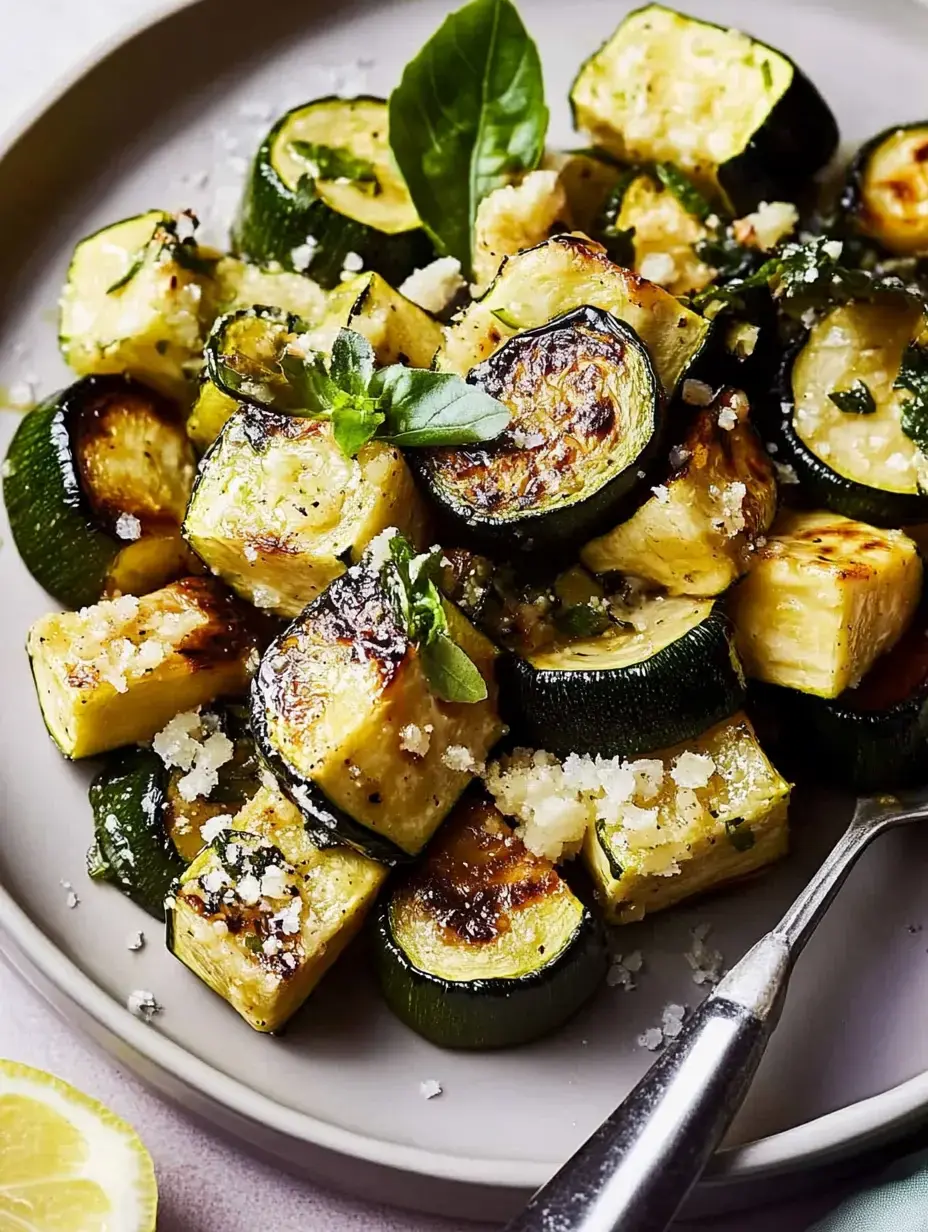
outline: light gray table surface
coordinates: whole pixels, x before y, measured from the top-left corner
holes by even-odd
[[[53,1014],[17,977],[0,964],[0,1055],[50,1070],[103,1101],[135,1125],[154,1157],[161,1195],[160,1232],[244,1232],[271,1224],[277,1232],[460,1232],[474,1226],[374,1207],[307,1185],[250,1159],[245,1152],[217,1138],[156,1097]],[[0,40],[0,134],[34,106],[97,46],[112,39],[119,30],[166,6],[159,0],[0,0],[4,36]],[[707,1232],[804,1232],[810,1220],[836,1201],[833,1192],[793,1206],[698,1225]],[[678,1232],[698,1232],[693,1224]]]

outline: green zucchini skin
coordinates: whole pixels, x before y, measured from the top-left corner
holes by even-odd
[[[503,717],[519,743],[544,749],[562,758],[572,753],[622,757],[644,754],[694,737],[741,708],[745,694],[744,676],[734,648],[732,626],[718,602],[704,621],[644,661],[618,669],[561,671],[537,668],[513,651],[503,653],[497,666]]]
[[[530,554],[551,553],[566,558],[580,545],[618,523],[639,504],[648,486],[647,471],[661,454],[666,434],[665,398],[650,355],[634,329],[608,312],[582,305],[557,317],[543,325],[515,335],[488,359],[470,371],[466,381],[486,388],[497,397],[508,365],[518,363],[522,349],[537,339],[542,341],[578,326],[613,338],[638,355],[648,382],[648,405],[639,409],[650,418],[648,440],[639,453],[595,491],[574,503],[507,516],[494,515],[489,505],[482,508],[445,485],[441,476],[444,457],[472,458],[477,466],[485,466],[491,478],[494,463],[505,476],[505,455],[514,447],[504,434],[496,441],[462,450],[416,450],[411,464],[453,539],[497,555],[510,555],[513,548]],[[556,341],[552,341],[552,366],[559,358]]]
[[[776,445],[776,462],[791,465],[799,482],[789,488],[791,502],[824,509],[880,527],[893,528],[928,521],[928,495],[890,492],[849,479],[833,470],[802,441],[795,429],[792,414],[783,414],[782,406],[793,406],[792,371],[795,360],[807,341],[808,334],[794,343],[783,356],[772,397],[762,410],[760,428],[765,440]]]
[[[414,1031],[438,1046],[453,1049],[496,1049],[516,1046],[536,1040],[560,1027],[588,1001],[602,981],[609,961],[602,927],[587,907],[571,940],[555,961],[536,972],[516,978],[449,982],[416,967],[396,941],[389,923],[389,897],[381,900],[373,922],[375,967],[385,999],[396,1016]]]
[[[435,256],[434,247],[422,227],[391,236],[336,212],[324,201],[288,188],[272,163],[271,152],[278,133],[286,126],[292,115],[305,109],[305,104],[282,115],[263,140],[250,171],[232,236],[235,253],[259,264],[278,262],[287,269],[294,269],[291,252],[312,236],[318,243],[306,273],[327,291],[340,284],[346,256],[354,251],[363,259],[365,269],[374,270],[396,287],[415,269],[429,263]],[[370,95],[352,101],[384,102]],[[324,98],[317,103],[335,102],[335,98]]]
[[[187,867],[168,835],[165,824],[165,806],[169,772],[156,753],[137,747],[118,752],[92,782],[88,793],[94,817],[95,847],[106,870],[105,877],[156,919],[165,919],[164,902],[174,881]]]

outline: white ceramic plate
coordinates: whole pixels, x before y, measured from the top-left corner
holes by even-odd
[[[0,617],[0,925],[5,953],[64,1010],[167,1093],[276,1158],[361,1192],[461,1214],[502,1212],[553,1171],[624,1095],[652,1059],[635,1041],[671,1000],[694,1004],[700,995],[683,957],[694,924],[711,921],[714,942],[732,962],[771,924],[821,858],[846,814],[847,801],[797,801],[793,856],[765,879],[627,930],[626,950],[642,949],[647,963],[635,992],[605,988],[594,1004],[559,1034],[534,1046],[501,1054],[459,1055],[439,1051],[401,1027],[378,1001],[360,948],[345,957],[282,1039],[258,1037],[163,950],[156,926],[114,891],[90,885],[83,870],[91,820],[85,793],[90,768],[64,764],[44,734],[22,645],[27,627],[49,604],[18,560],[4,525]],[[34,374],[42,394],[68,381],[55,346],[54,308],[70,250],[77,239],[108,222],[154,206],[196,208],[211,239],[232,209],[246,158],[271,118],[289,106],[337,88],[387,93],[403,65],[451,6],[438,0],[333,5],[214,0],[176,14],[122,46],[66,91],[0,159],[0,380],[7,387]],[[911,829],[890,834],[862,861],[800,963],[779,1031],[704,1196],[727,1203],[747,1186],[847,1155],[909,1127],[928,1104],[928,939],[925,884],[928,832]],[[745,28],[793,55],[824,91],[852,144],[889,123],[928,115],[928,12],[905,0],[811,4],[805,0],[690,0],[696,14]],[[595,0],[565,8],[559,0],[522,0],[523,15],[541,46],[553,116],[552,143],[571,143],[566,97],[571,75],[631,5]],[[122,1008],[131,989],[152,989],[165,1010],[149,1028]],[[150,940],[142,954],[129,953],[125,939],[141,926]],[[434,1077],[445,1093],[425,1103],[418,1084]],[[62,879],[77,887],[82,904],[69,911]],[[17,419],[3,411],[3,447]]]

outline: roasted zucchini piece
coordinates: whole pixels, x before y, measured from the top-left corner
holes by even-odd
[[[777,447],[777,460],[793,467],[803,493],[813,503],[875,525],[892,527],[928,520],[928,459],[900,426],[902,401],[908,395],[894,387],[904,350],[923,323],[918,307],[898,300],[882,299],[878,302],[852,302],[830,310],[786,356],[781,371],[778,405],[771,417],[770,433]]]
[[[835,119],[820,93],[787,56],[737,31],[710,24],[652,3],[629,14],[603,46],[581,68],[570,93],[575,125],[619,158],[632,162],[672,162],[734,214],[746,212],[763,201],[788,197],[831,158],[839,139]]]
[[[736,627],[736,640],[747,674],[752,678],[833,699],[863,679],[878,658],[897,642],[915,613],[922,587],[922,563],[915,543],[901,531],[881,529],[828,512],[782,511],[765,546],[757,551],[749,574],[731,594],[730,610]]]
[[[213,280],[214,285],[213,294],[217,315],[259,305],[277,308],[312,324],[318,323],[326,315],[327,295],[318,284],[303,274],[277,268],[267,268],[230,256],[223,256],[216,264]]]
[[[726,591],[748,568],[755,546],[771,526],[776,512],[777,494],[772,464],[748,420],[748,399],[739,391],[723,390],[713,404],[697,412],[681,445],[671,452],[670,473],[628,520],[583,548],[583,564],[597,573],[618,572],[651,582],[673,595],[714,596]]]
[[[537,1039],[559,1027],[589,999],[604,977],[607,961],[604,938],[592,915],[561,878],[552,863],[528,851],[496,808],[483,798],[471,797],[461,802],[430,847],[424,860],[381,901],[375,921],[375,960],[383,994],[394,1013],[413,1030],[439,1046],[470,1049],[514,1046]]]
[[[566,196],[568,214],[575,230],[592,237],[608,199],[622,178],[627,178],[628,169],[605,150],[592,147],[570,151],[546,160],[546,164],[555,166]]]
[[[215,262],[200,251],[192,238],[180,238],[178,218],[156,210],[113,224],[82,240],[74,251],[60,303],[59,343],[65,360],[78,375],[125,372],[176,396],[188,396],[188,381],[196,375],[209,316],[211,276]]]
[[[695,735],[739,709],[744,697],[743,677],[732,643],[732,632],[726,615],[711,599],[640,594],[622,607],[613,599],[607,628],[587,636],[574,636],[572,630],[534,647],[530,636],[520,652],[517,640],[497,665],[503,714],[520,742],[564,757],[573,752],[620,756],[646,752]]]
[[[643,764],[631,799],[615,803],[607,820],[599,820],[587,830],[583,856],[607,921],[621,925],[750,874],[786,854],[788,842],[787,817],[790,787],[766,757],[745,714],[739,714],[692,739],[650,756]]]
[[[876,241],[891,253],[901,256],[919,255],[928,249],[928,122],[921,121],[884,130],[863,145],[849,167],[841,207],[852,228],[858,233]]]
[[[893,648],[879,658],[856,687],[849,688],[833,700],[774,686],[758,686],[761,716],[769,721],[777,755],[782,751],[804,776],[862,793],[923,784],[928,754],[928,610],[923,602],[915,619]]]
[[[259,1032],[278,1031],[305,1000],[359,930],[387,873],[385,868],[346,846],[318,847],[311,841],[298,810],[278,793],[263,787],[181,876],[168,911],[167,948]]]
[[[399,362],[416,367],[429,367],[441,343],[442,335],[440,326],[428,313],[396,290],[378,274],[369,272],[345,280],[329,296],[327,313],[318,327],[309,332],[306,341],[310,348],[328,352],[341,329],[348,329],[366,336],[373,349],[377,363],[384,366]]]
[[[612,263],[601,245],[580,235],[560,235],[506,260],[497,277],[480,300],[473,302],[450,326],[435,361],[437,369],[465,374],[485,360],[515,334],[543,325],[561,314],[585,305],[607,312],[634,329],[647,348],[665,390],[670,393],[703,348],[711,324],[679,302],[665,290]]]
[[[235,252],[261,264],[276,260],[287,269],[304,269],[326,290],[338,285],[347,261],[354,255],[395,285],[432,259],[434,252],[390,151],[387,106],[382,99],[361,97],[353,99],[323,98],[290,110],[273,126],[256,154],[233,234]]]
[[[252,687],[252,726],[258,749],[310,823],[388,863],[417,855],[441,823],[504,730],[496,711],[495,648],[448,602],[445,607],[452,638],[474,663],[487,684],[487,699],[469,704],[442,702],[429,688],[419,651],[400,624],[382,580],[382,568],[372,548],[360,562],[334,581],[267,650]]]
[[[136,380],[115,376],[88,377],[57,393],[22,419],[9,447],[3,471],[3,494],[15,543],[29,572],[57,601],[72,608],[95,602],[103,595],[124,593],[143,594],[191,571],[191,560],[180,537],[180,527],[195,472],[195,462],[177,405]]]
[[[505,404],[513,414],[507,429],[493,441],[472,447],[429,449],[418,454],[414,463],[428,491],[459,537],[501,547],[530,551],[571,550],[596,530],[616,524],[642,485],[642,475],[662,446],[664,423],[664,395],[647,350],[632,328],[606,312],[583,306],[514,337],[470,373],[468,380]]]
[[[238,594],[259,607],[283,616],[294,616],[348,566],[383,529],[395,525],[422,547],[427,514],[399,449],[378,441],[368,442],[353,459],[341,452],[328,422],[247,407],[234,414],[202,462],[182,530],[195,553]]]
[[[243,693],[256,660],[260,628],[253,613],[233,599],[218,582],[203,578],[187,578],[140,598],[125,596],[74,612],[46,614],[29,631],[27,646],[43,717],[52,738],[68,758],[80,758],[152,738],[176,713],[196,708],[221,696]]]

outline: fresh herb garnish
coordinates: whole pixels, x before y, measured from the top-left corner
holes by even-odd
[[[928,347],[918,340],[909,344],[903,353],[898,374],[894,382],[894,388],[904,391],[908,396],[900,399],[900,425],[904,434],[915,443],[922,453],[928,454]]]
[[[867,415],[875,413],[877,408],[875,400],[869,386],[861,379],[856,379],[847,389],[836,389],[830,392],[828,396],[831,402],[837,406],[842,412],[853,414]]]
[[[559,632],[570,638],[581,639],[597,636],[606,630],[613,623],[602,605],[596,606],[590,603],[578,603],[561,608],[554,617],[554,622]]]
[[[431,691],[438,697],[449,702],[473,703],[487,698],[487,683],[473,662],[451,637],[447,618],[437,582],[441,568],[442,551],[439,547],[417,556],[406,538],[397,532],[388,539],[389,558],[381,568],[381,581],[391,600],[397,619],[418,649],[423,669]]]
[[[726,835],[737,852],[745,852],[749,850],[755,845],[756,839],[754,832],[743,823],[743,819],[739,818],[734,820],[726,819],[725,823]]]
[[[286,396],[271,398],[270,407],[295,415],[330,420],[337,443],[346,455],[353,456],[369,441],[376,438],[404,448],[474,444],[497,437],[509,423],[510,413],[502,403],[456,375],[395,364],[375,371],[374,352],[366,338],[353,331],[341,329],[333,345],[330,362],[313,350],[304,356],[287,350],[280,359],[279,370],[286,384]],[[263,382],[266,391],[274,388],[269,378]]]
[[[537,167],[542,157],[548,120],[539,54],[511,0],[475,0],[450,15],[409,64],[389,101],[390,144],[421,220],[441,252],[458,258],[466,274],[472,272],[472,243],[477,207],[489,193]]]
[[[374,164],[368,160],[355,156],[347,147],[338,147],[302,140],[294,140],[289,143],[293,154],[308,165],[311,179],[325,181],[346,180],[352,182],[373,195],[380,194],[381,188]]]
[[[705,222],[713,212],[712,206],[687,176],[670,163],[662,162],[655,165],[654,170],[657,177],[666,189],[672,194],[687,213],[701,222]]]

